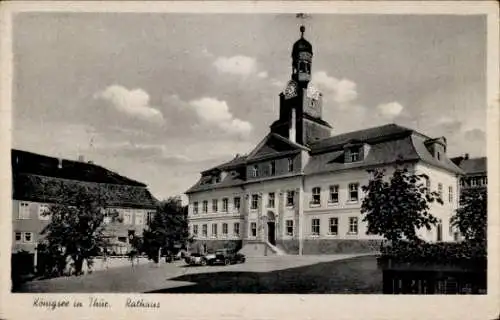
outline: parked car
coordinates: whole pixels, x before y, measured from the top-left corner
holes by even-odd
[[[184,257],[185,262],[190,265],[201,265],[203,266],[207,264],[207,260],[206,257],[198,253],[193,253]]]
[[[209,259],[207,259],[207,261],[210,265],[219,264],[230,265],[228,264],[244,263],[246,259],[244,255],[227,249],[222,249],[216,251],[213,258]]]

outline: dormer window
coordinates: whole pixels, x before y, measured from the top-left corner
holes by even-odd
[[[276,163],[273,159],[273,161],[271,161],[270,166],[270,175],[273,176],[276,174]]]
[[[350,151],[350,162],[355,162],[360,161],[360,152],[359,148],[352,148]]]
[[[216,175],[215,179],[215,183],[220,183],[221,181],[221,175],[219,174],[217,175]]]
[[[258,177],[259,175],[259,170],[257,165],[254,165],[252,169],[252,176],[254,177]]]
[[[294,169],[293,158],[289,158],[288,161],[288,172],[293,172]]]
[[[364,155],[366,155],[370,147],[366,144],[354,143],[356,144],[348,143],[344,148],[344,152],[345,158],[344,156],[345,163],[352,163],[361,161],[364,159]]]

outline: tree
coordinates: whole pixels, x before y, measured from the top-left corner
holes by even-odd
[[[460,205],[451,221],[452,225],[457,228],[467,241],[481,245],[482,243],[485,247],[487,232],[487,192],[486,188],[474,188],[463,190],[460,197]]]
[[[62,274],[61,265],[66,265],[59,262],[70,259],[73,263],[75,274],[80,275],[82,271],[83,264],[86,260],[88,266],[91,267],[93,263],[93,257],[97,255],[101,249],[107,246],[107,239],[103,232],[105,228],[104,219],[106,211],[107,196],[101,188],[93,188],[85,185],[75,184],[71,188],[63,186],[60,191],[60,196],[56,202],[50,206],[48,211],[43,214],[52,216],[50,222],[43,230],[41,234],[45,236],[43,241],[39,247],[42,248],[44,254],[49,255],[49,260],[58,261],[52,268],[52,273]],[[118,215],[116,212],[108,212],[112,219],[116,219]]]
[[[417,230],[424,227],[428,230],[439,221],[429,212],[430,207],[429,205],[435,201],[441,204],[443,203],[438,193],[430,191],[422,181],[428,179],[427,175],[411,173],[406,167],[402,168],[397,166],[394,173],[390,179],[384,179],[385,174],[385,170],[370,170],[371,178],[367,186],[362,186],[362,190],[367,194],[363,200],[361,208],[361,212],[364,216],[363,221],[368,223],[367,234],[381,235],[385,238],[393,243],[403,240],[408,240],[413,242],[417,242],[421,241],[417,234]]]
[[[158,263],[158,254],[160,250],[167,255],[175,253],[178,246],[183,246],[188,242],[193,241],[189,234],[187,216],[187,206],[182,206],[178,198],[173,197],[159,203],[157,211],[153,219],[149,224],[147,228],[143,233],[143,250],[149,258]]]

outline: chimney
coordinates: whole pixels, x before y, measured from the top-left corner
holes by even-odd
[[[78,161],[80,162],[84,162],[85,160],[84,156],[83,155],[79,155],[78,157]]]
[[[290,140],[295,143],[296,141],[296,112],[295,108],[292,108],[291,121],[289,131],[289,140]]]
[[[62,158],[58,158],[58,169],[62,169]]]
[[[469,154],[467,153],[465,153],[464,158],[464,160],[468,160],[469,158]]]

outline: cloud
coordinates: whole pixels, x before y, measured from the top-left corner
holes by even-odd
[[[396,117],[401,113],[404,108],[400,103],[396,102],[389,102],[391,103],[379,104],[377,107],[377,109],[381,115],[387,118],[392,118]]]
[[[466,139],[469,140],[485,140],[486,136],[485,131],[475,128],[476,129],[467,130],[464,134]]]
[[[320,71],[315,73],[314,73],[312,77],[314,85],[318,86],[320,89],[324,90],[326,95],[331,95],[334,101],[341,104],[350,102],[356,100],[358,95],[355,83],[347,79],[342,79],[340,80],[334,77],[330,76],[324,71]]]
[[[104,90],[95,94],[94,98],[105,101],[111,107],[120,112],[129,116],[156,123],[163,123],[164,119],[162,114],[160,111],[149,105],[150,98],[148,93],[141,89],[135,89],[131,90],[119,85],[111,85]]]
[[[279,89],[283,89],[285,86],[285,82],[284,82],[280,80],[274,79],[272,79],[271,82],[272,85],[281,88]]]
[[[190,101],[189,104],[195,111],[200,119],[206,124],[213,125],[229,133],[234,134],[248,135],[252,129],[252,125],[248,122],[236,118],[232,115],[226,102],[218,100],[214,98],[206,97],[199,99]]]
[[[260,78],[266,78],[268,77],[268,73],[266,71],[262,71],[260,72],[256,75]]]
[[[239,56],[227,57],[221,57],[217,58],[213,64],[219,72],[237,75],[243,75],[245,76],[253,74],[257,72],[257,66],[255,58],[245,56],[237,55]]]

